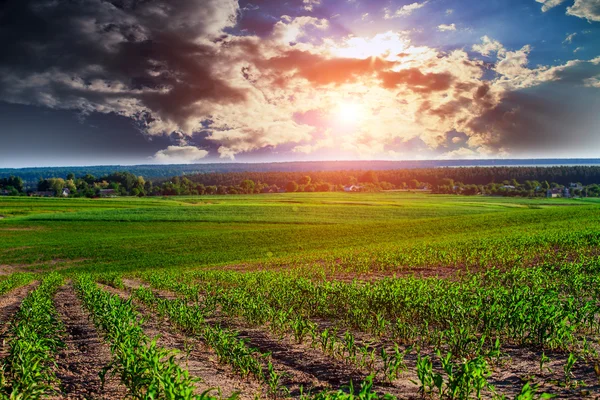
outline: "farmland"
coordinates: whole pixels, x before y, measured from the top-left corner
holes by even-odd
[[[600,203],[593,199],[543,199],[447,196],[405,192],[375,193],[301,193],[188,197],[93,199],[0,197],[0,318],[2,342],[1,398],[115,398],[155,399],[262,398],[471,398],[524,399],[549,398],[598,398],[600,391]]]

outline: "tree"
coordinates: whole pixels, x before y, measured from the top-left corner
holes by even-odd
[[[289,181],[286,185],[286,192],[296,192],[298,189],[298,184],[294,181]]]
[[[418,180],[414,179],[411,179],[408,184],[410,189],[414,189],[418,188],[420,184]]]
[[[370,170],[361,175],[360,182],[371,183],[375,184],[379,182],[377,174],[374,171]]]
[[[299,181],[298,183],[301,185],[310,185],[311,181],[311,177],[309,176],[303,176]]]
[[[253,180],[247,179],[243,181],[242,181],[240,185],[240,187],[243,191],[245,193],[249,194],[253,193],[255,187],[255,183]]]
[[[547,180],[546,180],[542,182],[542,187],[545,191],[546,190],[550,189],[550,185]]]
[[[66,179],[69,180],[74,180],[75,178],[75,174],[73,173],[69,173],[68,175],[67,173]]]

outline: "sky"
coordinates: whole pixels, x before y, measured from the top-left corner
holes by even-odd
[[[216,162],[256,162],[318,160],[392,160],[508,158],[600,158],[600,0],[182,0],[0,0],[0,167],[119,164],[166,164]]]

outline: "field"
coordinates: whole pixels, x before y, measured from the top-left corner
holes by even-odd
[[[159,399],[258,398],[353,399],[481,398],[508,399],[565,398],[600,398],[600,202],[589,199],[541,199],[447,196],[420,193],[390,192],[386,193],[311,193],[153,198],[71,199],[0,197],[0,333],[2,337],[0,398],[110,398]]]

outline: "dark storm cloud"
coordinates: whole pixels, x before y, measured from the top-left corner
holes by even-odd
[[[233,23],[237,9],[237,2],[226,0],[183,1],[147,1],[123,0],[119,1],[85,0],[72,1],[10,0],[2,3],[0,14],[0,45],[4,51],[1,63],[0,97],[5,100],[27,104],[39,104],[57,108],[74,108],[86,111],[114,112],[128,116],[152,115],[152,119],[173,122],[173,126],[185,126],[187,118],[202,110],[202,103],[227,103],[244,101],[245,94],[229,85],[225,80],[217,76],[212,68],[216,55],[216,47],[205,38],[220,34],[223,28]]]
[[[600,102],[596,88],[581,88],[574,90],[563,82],[549,82],[528,90],[509,92],[499,104],[487,110],[469,122],[468,127],[473,133],[473,139],[480,139],[490,148],[495,150],[510,149],[516,154],[552,155],[559,154],[582,154],[591,155],[594,149],[598,149],[600,145],[600,136],[598,130]]]

